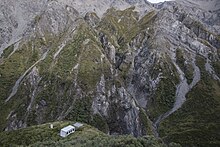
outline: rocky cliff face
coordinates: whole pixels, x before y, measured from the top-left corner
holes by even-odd
[[[0,45],[1,56],[0,61],[0,96],[1,114],[0,127],[2,131],[12,130],[46,122],[58,120],[76,120],[91,124],[103,131],[110,134],[131,134],[135,136],[150,134],[160,137],[166,142],[177,142],[184,145],[200,144],[203,139],[202,144],[217,144],[219,139],[220,97],[219,90],[220,75],[219,52],[220,44],[218,14],[218,9],[202,7],[202,1],[172,1],[156,4],[152,4],[147,1],[139,0],[130,0],[116,1],[112,0],[94,1],[70,1],[54,0],[42,1],[38,0],[34,5],[32,1],[19,0],[15,2],[3,0],[1,4],[0,27],[1,32]],[[218,1],[211,1],[213,6],[218,5]],[[204,141],[202,136],[207,137]],[[188,139],[189,135],[193,139]]]

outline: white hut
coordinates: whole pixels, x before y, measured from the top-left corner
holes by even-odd
[[[75,127],[71,125],[70,125],[66,127],[65,127],[60,130],[60,136],[62,137],[66,137],[66,136],[70,135],[70,134],[75,132]]]

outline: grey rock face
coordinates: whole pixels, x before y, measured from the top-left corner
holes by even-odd
[[[41,14],[45,9],[46,7],[47,1],[41,0],[36,1],[34,6],[31,1],[25,0],[19,0],[15,2],[12,0],[4,0],[2,1],[1,2],[1,6],[0,13],[1,11],[0,20],[0,28],[1,32],[0,47],[0,54],[2,54],[3,49],[4,49],[18,41],[23,38],[24,35],[29,34],[30,31],[33,31],[33,24],[36,16]]]

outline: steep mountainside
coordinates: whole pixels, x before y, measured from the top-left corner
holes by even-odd
[[[112,0],[39,0],[35,1],[25,0],[1,0],[0,5],[0,51],[1,55],[0,62],[0,128],[2,132],[58,120],[74,120],[84,122],[94,126],[106,133],[113,134],[131,134],[135,136],[152,135],[163,139],[165,143],[176,142],[184,146],[199,146],[220,145],[220,92],[220,40],[219,9],[210,6],[220,5],[218,1],[209,1],[210,7],[203,7],[203,0],[182,0],[172,1],[156,4],[152,4],[145,0],[124,0],[120,1]]]

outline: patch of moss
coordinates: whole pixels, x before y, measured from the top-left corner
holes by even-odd
[[[4,50],[2,54],[3,59],[4,58],[8,58],[8,56],[12,53],[14,49],[14,45],[12,43],[12,45],[5,49]]]

